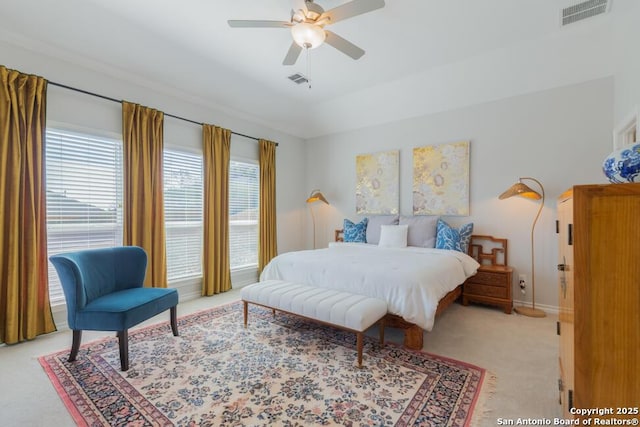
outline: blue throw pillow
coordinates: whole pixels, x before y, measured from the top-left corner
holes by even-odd
[[[454,228],[441,219],[438,219],[437,226],[436,249],[444,249],[460,251],[464,253],[468,253],[468,248],[473,229],[473,223],[466,224],[458,228]]]
[[[364,218],[362,221],[356,224],[351,221],[347,219],[344,220],[343,234],[344,242],[349,242],[366,243],[366,231],[368,222],[368,218]]]

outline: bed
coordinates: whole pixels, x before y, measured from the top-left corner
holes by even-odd
[[[421,247],[387,248],[365,243],[331,242],[328,248],[285,253],[277,256],[262,271],[260,280],[279,279],[345,291],[383,299],[388,303],[387,325],[405,330],[405,346],[416,349],[422,349],[423,330],[430,331],[433,327],[436,315],[461,295],[461,283],[474,274],[479,266],[475,259],[462,252]]]

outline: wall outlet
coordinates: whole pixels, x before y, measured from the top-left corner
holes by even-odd
[[[523,295],[525,292],[525,291],[527,279],[525,274],[519,274],[519,286]]]

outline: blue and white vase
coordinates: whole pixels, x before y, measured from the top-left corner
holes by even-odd
[[[603,171],[611,183],[640,182],[640,143],[634,143],[633,145],[624,147],[611,153],[605,160],[603,164]]]

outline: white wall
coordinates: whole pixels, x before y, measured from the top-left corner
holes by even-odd
[[[331,204],[317,207],[318,246],[324,246],[333,239],[333,229],[342,228],[343,218],[359,219],[355,214],[355,155],[395,149],[400,149],[400,212],[407,215],[412,214],[412,149],[419,146],[464,140],[471,140],[470,179],[470,217],[446,218],[453,224],[475,222],[474,233],[509,238],[509,261],[516,271],[514,277],[523,272],[530,278],[530,228],[538,206],[534,202],[517,198],[500,201],[496,197],[521,176],[535,177],[545,185],[547,203],[536,228],[536,303],[557,308],[557,287],[556,282],[557,244],[555,232],[555,199],[572,184],[605,183],[605,178],[601,170],[601,163],[612,148],[611,136],[613,109],[613,78],[604,78],[589,82],[506,99],[447,112],[424,116],[308,140],[307,177],[308,192],[315,187],[321,189]],[[514,298],[530,300],[530,293],[523,297],[516,288],[514,279]]]
[[[614,66],[615,88],[615,113],[614,124],[618,124],[626,118],[632,110],[636,109],[640,115],[640,5],[638,1],[632,2],[616,2],[613,36],[613,49],[615,53]]]
[[[305,219],[303,205],[306,196],[304,160],[306,155],[306,146],[300,138],[285,134],[248,120],[180,96],[177,90],[129,76],[117,76],[108,69],[106,73],[97,71],[95,67],[86,67],[0,41],[0,64],[19,71],[39,75],[50,81],[75,87],[117,99],[122,99],[155,108],[164,112],[197,121],[221,126],[243,134],[272,140],[279,143],[276,156],[277,182],[278,251],[288,251],[302,249],[306,243],[301,232]],[[121,135],[121,104],[50,85],[48,89],[47,117],[48,123],[82,129],[96,130],[116,135]],[[165,146],[176,147],[201,154],[201,126],[165,116]],[[256,141],[233,134],[231,142],[232,157],[258,159],[258,145]],[[190,286],[186,293],[200,294],[198,286]],[[213,71],[210,78],[216,78]]]

